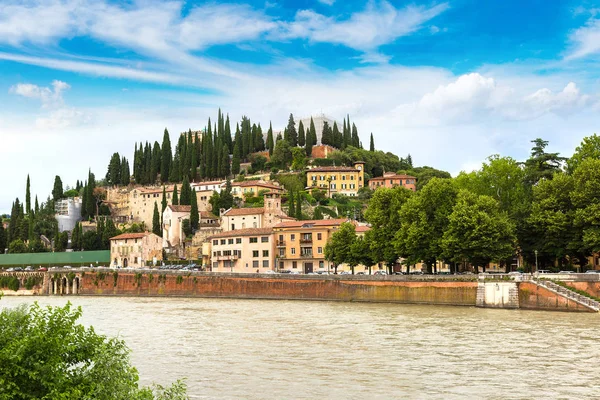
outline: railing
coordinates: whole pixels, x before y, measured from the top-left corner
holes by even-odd
[[[286,246],[286,242],[284,241],[277,240],[276,245],[278,247],[284,247]]]
[[[217,261],[230,261],[237,260],[239,257],[239,255],[235,254],[231,254],[233,255],[226,255],[216,256]]]
[[[313,258],[313,253],[301,253],[300,256],[302,258]]]
[[[310,243],[311,244],[313,243],[313,239],[311,238],[304,238],[300,239],[300,241],[301,244],[306,244]]]
[[[589,307],[596,311],[600,311],[600,302],[598,302],[585,296],[579,294],[573,291],[548,280],[539,280],[535,282],[540,286],[542,286],[555,292],[567,298]]]

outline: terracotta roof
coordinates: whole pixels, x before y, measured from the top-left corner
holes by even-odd
[[[355,227],[355,232],[360,233],[369,231],[371,228],[368,226],[364,225],[360,225]]]
[[[335,226],[340,225],[345,222],[347,222],[347,219],[328,219],[326,220],[303,220],[287,222],[283,222],[278,224],[273,227],[276,228],[301,228],[306,225],[319,226],[330,226],[334,225]]]
[[[173,211],[178,212],[190,212],[191,210],[191,206],[189,205],[169,205],[168,207],[172,209]]]
[[[269,235],[273,233],[273,228],[248,228],[244,229],[241,229],[229,231],[218,234],[211,236],[206,240],[209,240],[219,238],[231,237],[242,236],[265,235]]]
[[[231,185],[232,187],[235,186],[245,187],[250,186],[257,186],[274,189],[283,190],[283,188],[279,186],[269,183],[258,181],[245,181],[241,182],[233,182]]]
[[[218,219],[218,217],[211,213],[212,212],[206,211],[200,211],[200,217],[204,219]]]
[[[131,239],[136,239],[143,238],[151,234],[150,232],[145,232],[141,233],[126,233],[110,238],[110,240],[114,240]]]
[[[351,167],[347,167],[343,166],[337,167],[332,166],[328,167],[318,167],[312,168],[307,171],[308,173],[313,172],[358,172],[357,168]]]
[[[247,215],[262,214],[264,213],[264,209],[263,207],[259,207],[257,208],[243,208],[231,209],[222,214],[228,216],[240,216]]]
[[[408,175],[400,174],[402,175],[393,174],[395,175],[387,175],[380,177],[371,178],[370,181],[376,180],[395,179],[416,179],[416,177]]]

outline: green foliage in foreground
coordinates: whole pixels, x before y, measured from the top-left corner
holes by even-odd
[[[155,386],[151,388],[140,388],[138,384],[139,377],[136,369],[130,365],[129,355],[130,351],[122,340],[97,334],[92,327],[88,328],[76,323],[82,314],[81,307],[73,310],[70,303],[63,307],[41,307],[36,303],[31,306],[23,306],[13,309],[4,309],[0,314],[0,400],[39,399],[80,399],[113,400],[188,399],[185,384],[179,381],[169,387]]]

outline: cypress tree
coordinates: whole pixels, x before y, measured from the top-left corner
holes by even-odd
[[[34,211],[36,216],[39,212],[39,205],[37,195],[35,197],[35,209]],[[0,220],[0,225],[2,225],[1,222]]]
[[[231,172],[234,176],[235,175],[239,174],[240,170],[240,164],[239,147],[239,143],[240,142],[236,141],[234,147],[232,162],[231,168]]]
[[[360,142],[360,140],[358,134],[357,129],[354,123],[352,125],[351,141],[353,147],[359,148],[361,147]]]
[[[273,154],[274,144],[273,134],[272,125],[270,121],[270,124],[267,136],[266,146],[269,152],[270,157]]]
[[[31,201],[30,182],[30,177],[28,173],[27,177],[26,186],[26,212],[27,214],[31,214]]]
[[[152,232],[158,236],[162,236],[161,222],[160,219],[157,202],[155,200],[154,207],[152,223]]]
[[[4,254],[7,247],[7,233],[3,225],[1,217],[0,220],[0,254]]]
[[[191,152],[191,168],[190,177],[193,182],[197,179],[197,173],[198,173],[197,169],[198,165],[197,154],[195,147],[192,147]]]
[[[313,214],[313,220],[321,220],[323,219],[323,215],[320,207],[316,207]]]
[[[280,131],[277,135],[276,139],[275,144],[276,145],[278,141],[283,140],[281,133]]]
[[[231,133],[230,122],[229,115],[227,114],[225,123],[224,132],[224,136],[228,151],[230,154],[233,150],[232,136]]]
[[[94,194],[94,190],[96,186],[94,174],[89,170],[88,176],[87,189],[86,207],[86,211],[88,216],[94,216],[96,213],[96,204]]]
[[[290,114],[287,127],[287,131],[289,139],[288,141],[290,145],[290,146],[295,147],[298,145],[298,135],[296,129],[294,120],[293,115],[291,112]]]
[[[147,184],[154,183],[153,176],[153,166],[152,159],[153,151],[151,146],[149,142],[146,142],[144,153],[144,165],[145,177],[145,181]]]
[[[241,128],[242,145],[241,152],[241,159],[245,159],[250,152],[250,146],[251,146],[250,142],[251,128],[249,119],[245,116],[242,117]]]
[[[312,146],[317,145],[317,137],[316,130],[313,119],[311,116],[310,128],[309,126],[310,134],[310,135],[312,139]]]
[[[333,145],[333,142],[331,137],[330,136],[330,129],[327,121],[324,121],[323,125],[321,141],[321,144],[326,145]]]
[[[105,222],[103,234],[102,232],[102,247],[105,249],[110,249],[110,238],[111,238],[118,235],[118,231],[113,222],[109,217]]]
[[[337,122],[334,122],[333,127],[333,131],[332,135],[334,144],[334,147],[341,149],[345,148],[343,135],[342,134],[339,130],[337,124]]]
[[[220,140],[217,139],[215,134],[215,139],[213,143],[213,146],[212,151],[215,153],[212,155],[213,165],[212,169],[213,177],[219,177],[218,173],[219,167],[220,151],[222,150],[218,147],[220,144]],[[216,123],[215,125],[215,132],[216,130]]]
[[[372,152],[376,151],[375,150],[373,134],[371,132],[370,139],[370,149],[368,149]]]
[[[163,191],[161,205],[161,214],[163,213],[167,206],[166,189],[164,185],[163,186]]]
[[[221,157],[222,161],[222,169],[223,177],[226,177],[230,175],[230,168],[231,170],[230,163],[230,159],[227,146],[223,144],[222,149],[222,153]]]
[[[188,176],[184,176],[183,181],[181,188],[181,194],[179,198],[179,204],[182,205],[190,205],[190,197],[191,195],[190,190],[191,192],[189,181],[187,177]]]
[[[283,136],[283,140],[284,140],[289,143],[290,143],[291,140],[289,134],[287,127],[284,127]]]
[[[299,122],[298,133],[298,146],[303,147],[305,146],[306,142],[305,131],[304,126],[302,121]]]
[[[161,168],[161,158],[162,160],[160,144],[156,141],[155,141],[153,146],[152,155],[152,165],[151,178],[151,182],[154,183],[157,181]]]
[[[256,130],[255,144],[257,152],[258,151],[264,151],[265,149],[265,143],[263,135],[262,127],[261,127],[260,123],[259,123]]]
[[[177,185],[174,185],[174,188],[172,196],[172,204],[174,205],[178,205],[179,203],[177,187]]]
[[[295,212],[295,216],[297,220],[302,220],[302,196],[300,192],[298,192],[297,195],[297,199]]]
[[[121,179],[120,184],[125,185],[129,185],[131,176],[130,171],[130,169],[128,161],[124,156],[121,161],[121,172],[120,177]]]
[[[54,201],[59,200],[63,195],[63,186],[61,178],[57,175],[55,177],[54,184],[52,192],[53,198]]]
[[[197,195],[195,189],[192,189],[191,196],[191,202],[190,221],[191,227],[194,231],[198,229],[199,223],[199,213],[197,199]]]
[[[294,196],[293,192],[290,192],[289,195],[289,200],[288,216],[294,218],[296,214],[294,202]]]
[[[312,149],[315,144],[315,140],[314,140],[310,130],[308,127],[306,132],[305,147],[306,156],[311,157],[312,153]],[[313,127],[314,129],[314,124]]]
[[[217,172],[216,175],[219,179],[220,178],[224,176],[223,166],[222,149],[223,146],[220,138],[218,138],[217,141],[215,148],[215,159],[217,163],[217,169],[216,167]]]
[[[170,140],[169,135],[167,128],[165,128],[163,138],[161,149],[161,171],[160,169],[161,176],[161,180],[163,183],[167,182],[169,178],[172,161],[172,153]]]

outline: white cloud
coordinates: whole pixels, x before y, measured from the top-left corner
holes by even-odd
[[[335,0],[318,0],[320,3],[331,6],[332,5],[335,3]]]
[[[46,87],[42,87],[28,83],[18,84],[13,86],[9,89],[9,93],[13,93],[21,96],[40,100],[44,108],[61,106],[63,103],[62,93],[70,88],[70,85],[64,82],[55,79],[52,83],[52,88]]]
[[[357,50],[366,51],[374,50],[380,46],[394,41],[399,37],[407,35],[416,31],[425,23],[450,8],[446,2],[432,7],[410,6],[400,9],[395,7],[385,0],[379,1],[371,0],[363,11],[354,13],[347,20],[339,20],[332,17],[328,17],[311,10],[302,10],[297,13],[294,21],[284,26],[281,36],[285,38],[304,38],[314,42],[322,42],[340,44]]]
[[[585,26],[577,29],[569,36],[571,43],[571,50],[567,55],[566,59],[571,60],[586,57],[600,52],[600,19],[595,19],[591,18]]]

